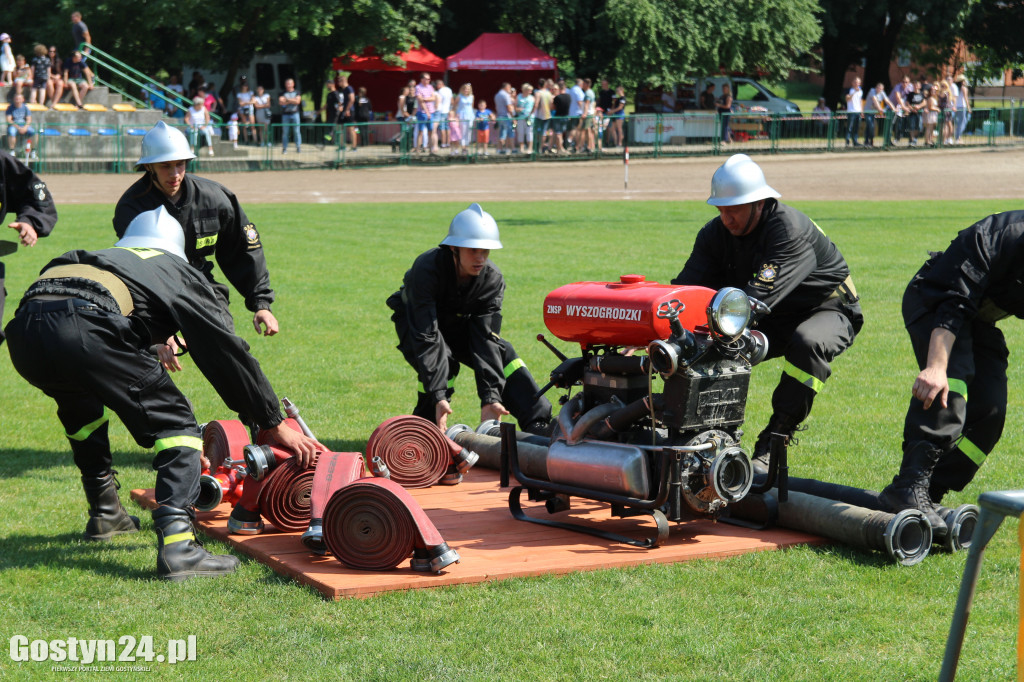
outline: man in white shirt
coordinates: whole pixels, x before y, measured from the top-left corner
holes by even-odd
[[[450,135],[449,116],[451,109],[453,96],[453,92],[442,77],[435,81],[435,86],[437,90],[435,103],[437,107],[433,116],[434,122],[434,128],[436,129],[440,147],[447,148],[450,146]]]
[[[845,140],[848,147],[851,143],[851,135],[852,137],[852,142],[855,147],[860,145],[857,138],[860,122],[863,112],[863,92],[861,88],[861,78],[855,77],[852,86],[846,95],[846,104],[848,123]]]

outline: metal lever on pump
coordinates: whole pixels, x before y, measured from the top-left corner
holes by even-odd
[[[542,334],[538,334],[537,339],[550,349],[562,362],[550,374],[550,379],[533,397],[534,401],[538,399],[553,387],[568,388],[582,379],[586,363],[585,359],[581,357],[569,358],[549,342]]]

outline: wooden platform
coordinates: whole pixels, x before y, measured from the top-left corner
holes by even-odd
[[[428,514],[448,544],[461,555],[461,563],[451,565],[439,575],[411,571],[407,562],[391,572],[368,572],[349,569],[331,556],[312,556],[300,542],[300,533],[279,533],[268,524],[266,533],[255,536],[228,535],[226,524],[231,508],[225,503],[212,512],[198,513],[198,524],[205,533],[268,565],[276,572],[311,586],[330,599],[371,595],[385,591],[422,588],[634,565],[642,563],[674,563],[700,558],[724,557],[755,551],[771,550],[799,544],[818,544],[826,542],[823,538],[787,530],[754,531],[712,521],[691,521],[673,525],[668,543],[655,549],[640,549],[577,533],[514,520],[507,509],[508,489],[499,488],[497,471],[472,469],[459,486],[442,486],[410,491]],[[590,521],[605,530],[643,538],[653,533],[653,522],[642,518],[618,519],[610,516],[608,505],[573,498],[573,510],[553,516],[559,520]],[[132,490],[131,497],[144,508],[154,507],[153,490]],[[524,509],[533,517],[549,517],[542,504],[528,502],[523,494]]]

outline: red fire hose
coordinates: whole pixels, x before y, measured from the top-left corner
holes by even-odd
[[[217,420],[207,423],[203,431],[203,453],[210,462],[210,470],[215,471],[224,463],[231,460],[242,460],[242,448],[250,443],[250,436],[245,426],[239,420]]]
[[[310,499],[313,482],[315,462],[307,469],[302,469],[291,458],[273,470],[262,483],[258,501],[260,514],[282,532],[293,532],[305,530],[310,524]]]
[[[323,537],[323,518],[324,510],[331,496],[338,490],[363,476],[364,472],[364,462],[361,453],[347,453],[325,452],[319,455],[312,486],[310,504],[310,526],[301,538],[304,545],[314,553],[324,555],[327,550]]]
[[[447,565],[461,561],[458,553],[447,545],[421,507],[402,486],[391,480],[379,478],[364,478],[353,482],[334,493],[327,504],[323,519],[323,535],[325,543],[333,555],[348,567],[363,570],[391,570],[412,554],[411,567],[415,570],[440,572]]]
[[[461,475],[478,460],[477,454],[466,450],[443,435],[437,426],[428,420],[415,416],[399,416],[388,419],[375,429],[367,444],[367,458],[375,475],[388,478],[407,488],[417,488],[428,487],[439,482],[454,484],[461,480]]]
[[[293,460],[292,453],[275,445],[268,445],[275,467],[261,480],[255,480],[251,475],[246,477],[242,494],[237,505],[251,513],[258,513],[282,532],[292,532],[307,529],[310,518],[310,497],[316,461],[307,469],[300,468]]]

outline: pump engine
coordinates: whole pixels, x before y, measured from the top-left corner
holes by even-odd
[[[561,340],[580,344],[581,356],[568,359],[549,344],[562,360],[541,393],[553,387],[567,390],[547,452],[545,480],[525,475],[513,455],[511,465],[520,487],[509,497],[513,514],[523,518],[517,495],[525,488],[533,500],[545,500],[549,512],[565,509],[571,496],[611,502],[615,515],[650,514],[658,526],[657,537],[629,543],[652,547],[668,537],[667,520],[716,517],[727,504],[741,500],[751,488],[753,472],[749,456],[740,444],[751,368],[766,357],[768,349],[767,337],[750,326],[769,309],[737,288],[713,289],[650,283],[641,275],[624,275],[619,282],[582,282],[565,285],[551,292],[544,301],[544,320],[549,331]],[[605,536],[599,531],[574,528]]]

